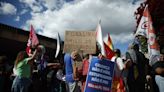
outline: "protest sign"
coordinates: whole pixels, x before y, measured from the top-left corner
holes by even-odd
[[[96,52],[96,36],[94,31],[66,31],[65,36],[64,45],[64,49],[63,51],[67,53],[71,53],[72,51],[77,50],[81,51],[82,53],[91,54],[95,54]]]
[[[98,59],[97,57],[93,57],[91,60],[91,61],[87,77],[85,88],[85,92],[111,92],[111,88],[113,76],[114,67],[115,63],[105,59]]]

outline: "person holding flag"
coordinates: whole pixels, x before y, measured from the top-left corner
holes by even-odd
[[[39,43],[39,41],[36,34],[35,35],[35,31],[32,25],[30,27],[30,32],[28,41],[26,49],[26,51],[29,57],[30,55],[31,57],[32,52],[31,48],[35,48]]]
[[[31,76],[31,70],[32,62],[33,64],[34,60],[37,56],[37,53],[41,50],[39,49],[41,48],[37,47],[34,52],[29,58],[27,54],[25,51],[20,51],[17,56],[15,61],[15,65],[14,65],[16,73],[16,76],[13,82],[11,91],[14,92],[28,92],[31,82],[30,78]]]

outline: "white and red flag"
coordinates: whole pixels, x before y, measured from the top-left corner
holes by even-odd
[[[152,65],[157,61],[158,61],[160,56],[160,52],[159,45],[157,41],[155,31],[152,23],[152,19],[148,9],[148,6],[146,6],[144,12],[137,30],[135,36],[140,35],[145,36],[148,40],[147,39],[148,47],[148,53],[151,66]]]
[[[99,22],[96,29],[96,38],[98,45],[99,46],[101,50],[101,54],[105,56],[106,56],[105,51],[104,44],[102,36],[102,32],[101,28],[100,21]]]
[[[150,14],[148,10],[148,8],[146,9],[148,13],[148,37],[147,35],[148,39],[148,46],[149,58],[151,62],[149,63],[154,64],[156,60],[157,61],[158,61],[160,57],[160,51],[159,44],[158,44],[155,32],[152,22],[152,19]]]
[[[144,10],[143,14],[138,26],[137,30],[135,34],[135,36],[139,36],[139,35],[143,36],[147,38],[147,34],[148,24],[148,19],[147,6],[146,6]]]
[[[30,30],[29,37],[26,49],[27,54],[30,55],[31,53],[31,48],[33,48],[40,43],[39,42],[39,41],[36,34],[35,35],[35,31],[32,25],[31,24]]]

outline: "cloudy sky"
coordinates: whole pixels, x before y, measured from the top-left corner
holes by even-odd
[[[31,23],[38,34],[53,38],[56,38],[56,34],[58,31],[62,39],[64,39],[65,30],[95,30],[99,20],[101,19],[101,25],[104,39],[106,39],[107,33],[110,33],[113,43],[115,48],[119,48],[124,53],[126,50],[129,43],[133,41],[133,34],[132,34],[135,29],[136,23],[134,16],[134,11],[135,13],[136,9],[144,0],[1,0],[0,3],[0,23],[2,23],[19,28],[29,31]]]

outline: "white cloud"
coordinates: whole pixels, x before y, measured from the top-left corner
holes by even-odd
[[[26,13],[27,12],[29,11],[27,9],[23,9],[20,13],[20,15],[22,15]]]
[[[40,12],[44,9],[43,8],[41,4],[42,3],[36,0],[18,0],[22,3],[26,5],[25,6],[30,8],[31,10],[32,8],[32,12]]]
[[[0,2],[0,14],[7,14],[5,15],[10,14],[12,14],[10,15],[16,14],[17,10],[15,6],[9,3],[4,2]]]
[[[15,21],[20,21],[20,16],[16,16]]]
[[[113,43],[114,44],[116,44],[121,43],[119,44],[127,43],[133,41],[134,37],[132,33],[131,32],[127,32],[127,33],[113,34],[110,34],[110,37]],[[104,41],[107,42],[108,38],[107,34],[104,38]]]
[[[133,41],[134,37],[132,33],[121,33],[119,34],[111,35],[111,39],[115,41],[113,42],[114,44],[121,43],[126,43],[130,41]]]
[[[139,3],[132,5],[132,4],[131,0],[82,0],[75,0],[75,2],[67,3],[63,3],[61,9],[57,10],[53,10],[49,7],[48,9],[43,12],[38,13],[34,12],[31,13],[33,18],[27,21],[25,26],[32,24],[34,25],[35,29],[39,29],[43,30],[38,32],[39,34],[54,38],[56,37],[53,35],[57,33],[55,32],[59,32],[62,37],[63,38],[64,38],[65,30],[73,30],[71,29],[80,30],[95,30],[99,19],[101,18],[102,24],[101,22],[102,27],[103,35],[104,37],[109,31],[112,36],[113,42],[121,42],[123,43],[131,40],[128,39],[132,37],[132,35],[127,36],[129,35],[128,34],[132,33],[135,28],[135,23],[134,12],[139,5]],[[121,38],[126,35],[123,39]]]
[[[45,7],[51,10],[58,9],[60,9],[63,5],[65,2],[65,0],[42,0],[42,2],[43,2]]]

